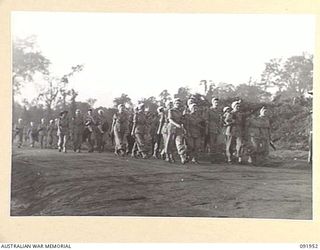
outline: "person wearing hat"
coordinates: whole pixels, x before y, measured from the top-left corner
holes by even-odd
[[[266,158],[269,154],[269,146],[271,137],[270,128],[270,122],[267,113],[268,109],[264,106],[260,110],[260,115],[254,118],[248,119],[247,123],[248,131],[248,140],[249,144],[248,151],[249,155],[248,159],[248,163],[256,165],[262,163]]]
[[[211,161],[213,162],[218,156],[218,136],[221,134],[222,130],[222,116],[221,112],[219,108],[219,99],[217,98],[212,98],[212,102],[211,100],[212,105],[207,112],[205,120],[206,122],[206,126],[205,135],[208,139],[209,145],[209,151],[211,155]]]
[[[95,132],[96,121],[93,115],[93,110],[90,108],[87,113],[84,119],[85,121],[85,126],[83,134],[83,139],[86,143],[87,140],[88,148],[88,152],[91,153],[94,151],[95,137],[94,131]]]
[[[48,148],[50,148],[51,149],[56,141],[56,137],[57,131],[56,125],[54,121],[54,120],[51,119],[49,122],[48,126],[47,127],[47,132],[48,144]]]
[[[227,106],[223,108],[223,113],[222,117],[223,125],[222,132],[225,138],[225,139],[225,143],[227,139],[226,138],[227,138],[226,135],[226,128],[229,124],[226,123],[226,120],[225,120],[228,115],[230,115],[230,113],[232,109],[228,106]]]
[[[242,117],[240,111],[240,105],[239,101],[234,101],[231,105],[232,111],[225,116],[224,124],[225,122],[226,126],[226,151],[227,161],[228,163],[232,163],[232,161],[231,157],[233,154],[233,147],[235,143],[236,151],[236,157],[238,157],[238,160],[240,164],[242,161],[242,157],[243,136],[242,125],[241,127],[242,121]]]
[[[162,106],[157,108],[157,113],[153,115],[151,123],[151,127],[150,132],[152,140],[152,154],[154,158],[159,159],[160,150],[161,144],[162,135],[161,132],[164,120],[163,121],[164,111],[164,106],[163,108]]]
[[[190,113],[190,105],[192,105],[196,103],[196,101],[194,97],[190,97],[187,101],[187,104],[183,112],[184,115],[186,115]]]
[[[18,143],[17,147],[20,148],[22,146],[23,140],[23,136],[25,131],[25,127],[23,123],[23,121],[20,117],[18,120],[18,122],[15,126],[15,130],[14,128],[15,133],[14,137],[15,139],[17,135],[18,137]]]
[[[160,130],[158,130],[158,134],[160,131],[163,139],[163,148],[161,152],[161,155],[162,159],[166,159],[167,154],[167,148],[166,148],[168,136],[168,123],[169,125],[168,114],[169,110],[173,107],[173,103],[171,100],[167,100],[166,104],[165,102],[165,107],[163,112],[160,116],[159,126],[161,126]],[[162,123],[162,127],[161,125]]]
[[[127,135],[129,132],[129,123],[128,114],[125,110],[125,105],[119,103],[118,108],[118,112],[114,114],[111,129],[111,133],[114,133],[115,143],[115,154],[118,155],[125,156],[127,141]]]
[[[226,117],[224,121],[226,125],[226,154],[228,163],[232,162],[231,156],[233,155],[233,148],[235,145],[235,155],[238,159],[238,163],[242,164],[242,156],[243,156],[245,136],[247,128],[246,123],[247,117],[254,113],[261,108],[261,106],[246,112],[240,111],[241,104],[241,100],[235,100],[231,105],[232,110]]]
[[[67,116],[68,112],[69,111],[64,111],[60,113],[60,117],[58,119],[58,128],[57,132],[58,138],[58,148],[59,152],[64,151],[62,152],[67,153],[67,148],[66,148],[69,135],[69,121]]]
[[[198,153],[200,148],[201,138],[201,134],[202,124],[203,118],[198,111],[198,106],[194,103],[193,103],[189,105],[189,113],[185,116],[186,126],[185,126],[187,133],[187,145],[188,155],[191,159],[192,164],[193,163],[198,164]]]
[[[138,107],[136,107],[131,109],[131,112],[128,113],[128,121],[129,119],[128,126],[128,131],[130,131],[130,133],[128,133],[126,139],[127,137],[127,148],[126,153],[127,155],[131,154],[132,157],[135,158],[137,154],[137,146],[135,141],[135,137],[131,135],[131,133],[133,126],[133,121],[135,113],[139,112],[138,111]]]
[[[38,141],[38,131],[37,127],[34,122],[30,122],[30,127],[28,129],[27,135],[28,135],[30,142],[30,146],[33,147],[35,146],[35,142]]]
[[[72,125],[73,143],[73,148],[74,152],[78,152],[79,153],[81,152],[81,148],[84,130],[85,126],[84,123],[84,119],[81,113],[80,109],[76,109],[75,114],[72,120]]]
[[[168,138],[166,142],[166,160],[169,162],[174,162],[173,156],[172,145],[175,144],[179,155],[181,160],[181,163],[184,164],[187,162],[186,152],[185,133],[186,132],[183,123],[183,107],[180,99],[176,97],[173,104],[173,108],[170,109],[168,113],[168,118],[169,122],[168,127]]]
[[[38,126],[38,137],[39,135],[40,148],[42,149],[47,147],[47,124],[45,122],[45,118],[43,118],[40,120],[40,124]]]
[[[99,153],[103,152],[105,143],[105,132],[108,131],[109,127],[105,117],[102,109],[98,110],[98,115],[96,121],[96,128],[95,132],[97,143],[97,149]]]
[[[136,145],[137,145],[138,153],[142,156],[143,160],[147,158],[146,149],[146,145],[145,136],[147,132],[147,120],[145,112],[145,106],[143,103],[139,103],[137,107],[138,109],[133,118],[133,127],[131,133],[132,136],[134,136]]]

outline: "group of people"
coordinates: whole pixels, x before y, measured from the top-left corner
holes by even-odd
[[[133,112],[129,112],[123,104],[118,105],[117,110],[109,124],[103,110],[98,110],[97,116],[93,115],[93,110],[89,109],[83,116],[78,108],[70,120],[68,111],[63,111],[56,120],[50,120],[48,125],[43,118],[38,126],[31,122],[27,132],[31,147],[35,146],[34,142],[38,140],[41,148],[46,147],[54,147],[56,137],[59,152],[67,152],[67,142],[71,137],[74,152],[81,152],[81,146],[85,141],[88,146],[88,152],[93,152],[95,143],[98,152],[102,152],[108,138],[114,142],[114,153],[119,156],[129,155],[145,159],[151,156],[158,159],[162,159],[168,162],[175,162],[175,154],[179,157],[182,164],[190,162],[198,165],[199,153],[203,152],[209,155],[213,163],[222,153],[229,164],[233,162],[244,163],[244,157],[249,164],[257,164],[265,159],[269,153],[269,146],[271,142],[270,125],[267,106],[259,107],[259,114],[255,115],[258,109],[247,112],[241,110],[242,104],[241,100],[234,101],[230,107],[220,108],[218,97],[212,99],[210,109],[197,104],[196,100],[191,97],[184,106],[179,98],[167,101],[164,106],[157,107],[157,113],[151,115],[147,114],[144,104],[138,104]],[[18,137],[18,148],[22,145],[24,130],[23,120],[19,119],[15,127],[15,132]]]

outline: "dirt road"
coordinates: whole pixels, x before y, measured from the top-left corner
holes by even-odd
[[[295,165],[291,163],[257,167],[241,165],[213,164],[205,163],[198,165],[190,165],[170,164],[160,160],[147,160],[115,157],[112,153],[60,153],[55,150],[26,149],[13,149],[12,166],[11,215],[16,216],[41,215],[62,215],[69,216],[73,215],[108,216],[177,216],[255,218],[312,219],[312,173],[311,168],[296,160]]]

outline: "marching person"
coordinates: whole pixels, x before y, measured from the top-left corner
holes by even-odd
[[[132,136],[134,136],[136,145],[137,145],[138,153],[142,156],[143,160],[147,158],[146,149],[146,144],[145,137],[147,130],[147,120],[145,112],[145,105],[141,103],[137,106],[138,110],[139,111],[134,114],[133,121],[133,127],[131,133]]]
[[[152,142],[153,146],[153,157],[157,159],[159,159],[160,150],[161,146],[162,133],[161,133],[164,122],[164,115],[165,117],[164,111],[164,107],[158,107],[157,110],[157,114],[154,119],[153,125],[155,129],[153,138]]]
[[[209,151],[212,157],[211,161],[214,161],[215,159],[218,155],[218,147],[217,149],[218,141],[218,137],[221,133],[222,128],[221,130],[222,124],[221,113],[218,107],[219,105],[219,99],[217,98],[213,98],[211,104],[212,102],[212,106],[208,109],[205,120],[206,122],[206,127],[205,134],[209,141]]]
[[[98,111],[97,121],[96,135],[97,145],[97,149],[99,153],[103,152],[105,143],[105,132],[108,131],[108,124],[104,115],[104,111],[101,109],[99,110]]]
[[[267,111],[268,111],[266,107],[262,107],[260,110],[260,115],[256,118],[248,119],[248,132],[250,148],[248,160],[248,163],[253,164],[259,164],[264,161],[269,154],[269,146],[271,139],[270,126],[270,122],[267,116]]]
[[[236,157],[238,157],[238,162],[241,163],[242,161],[242,154],[243,140],[242,121],[242,117],[240,113],[240,102],[238,101],[234,101],[231,106],[232,110],[231,112],[227,114],[225,120],[225,124],[227,124],[226,129],[226,151],[227,161],[230,165],[232,163],[232,159],[231,159],[234,143],[236,146]]]
[[[115,141],[115,154],[118,155],[125,156],[127,140],[127,135],[129,132],[128,128],[129,126],[128,114],[125,110],[125,105],[123,104],[119,104],[118,107],[118,111],[113,117],[113,121],[111,129],[111,133],[114,133]]]
[[[166,156],[169,156],[167,150],[167,140],[169,135],[168,132],[168,123],[169,125],[168,114],[169,110],[173,107],[173,102],[170,100],[169,100],[165,103],[165,107],[163,113],[160,117],[160,124],[162,124],[161,131],[163,142],[164,147],[161,153],[162,160],[163,159],[165,159],[170,161],[170,157],[169,158]],[[171,159],[172,161],[173,159],[173,158]]]
[[[198,153],[200,148],[201,140],[201,135],[202,123],[203,117],[199,114],[198,110],[198,106],[194,103],[189,105],[189,112],[186,117],[186,127],[187,135],[188,155],[191,159],[192,164],[193,163],[198,164]]]
[[[47,128],[48,147],[51,148],[54,144],[54,142],[56,142],[57,130],[56,125],[54,121],[55,120],[50,120]]]
[[[88,152],[91,153],[94,151],[94,131],[96,123],[96,122],[93,116],[93,111],[90,107],[90,110],[89,108],[87,114],[85,117],[85,128],[83,134],[83,140],[88,142]]]
[[[135,158],[136,150],[134,135],[133,137],[131,134],[132,133],[128,133],[127,136],[127,148],[126,153],[127,155],[131,154],[133,158],[134,156]],[[136,108],[132,108],[129,113],[128,116],[128,131],[132,131],[133,125],[133,119],[135,112],[137,112]]]
[[[60,117],[58,119],[58,128],[57,132],[58,138],[58,148],[59,152],[64,151],[62,152],[67,153],[67,148],[66,148],[69,135],[69,122],[67,114],[68,116],[68,111],[63,111],[60,113]]]
[[[223,124],[222,131],[224,132],[222,132],[224,136],[225,140],[226,143],[227,139],[226,134],[226,129],[228,125],[232,125],[225,122],[228,122],[226,121],[226,117],[229,116],[232,109],[228,106],[227,106],[223,108],[222,120]]]
[[[40,124],[38,126],[38,133],[41,150],[42,149],[47,147],[47,126],[45,122],[45,120],[43,117],[40,121]]]
[[[33,147],[34,147],[36,141],[38,141],[38,131],[37,127],[34,122],[30,122],[30,126],[27,133],[30,141],[30,146]]]
[[[74,152],[80,153],[81,152],[81,148],[84,130],[84,119],[81,113],[80,109],[76,109],[75,114],[75,115],[72,120],[72,125],[73,143],[73,148]]]
[[[170,109],[168,113],[168,118],[169,122],[168,127],[168,137],[166,143],[166,160],[169,162],[174,162],[172,145],[175,144],[182,164],[184,164],[187,162],[186,153],[186,149],[185,134],[186,132],[183,123],[183,112],[182,108],[183,108],[180,98],[176,98],[173,104],[173,108]]]
[[[18,121],[18,122],[15,126],[15,133],[14,137],[15,139],[17,135],[18,137],[18,147],[19,149],[22,145],[23,141],[23,136],[25,132],[25,127],[23,123],[23,119],[19,118]]]

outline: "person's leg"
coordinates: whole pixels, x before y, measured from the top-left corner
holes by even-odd
[[[175,141],[177,150],[181,160],[181,163],[186,163],[186,147],[184,135],[180,134],[176,135]]]
[[[176,137],[175,133],[168,133],[168,135],[166,139],[165,150],[166,157],[166,161],[170,162],[174,162],[173,156],[172,153],[172,146],[175,141],[175,137]]]
[[[66,153],[67,153],[67,144],[68,136],[65,134],[64,133],[62,138],[63,140],[62,148],[63,146],[63,152]]]
[[[144,134],[137,133],[136,135],[135,133],[136,142],[138,150],[138,152],[143,156],[141,157],[146,158],[146,154],[145,141]]]
[[[232,161],[232,157],[231,159],[232,153],[232,146],[233,142],[232,144],[234,138],[232,138],[234,137],[230,135],[226,135],[226,154],[228,163],[231,163]]]
[[[201,138],[199,137],[195,137],[194,140],[194,153],[193,151],[194,157],[194,163],[198,163],[199,150],[201,143]]]
[[[18,137],[18,147],[21,147],[23,142],[23,132],[19,132]]]
[[[58,136],[58,147],[60,153],[62,151],[63,143],[63,135],[61,132]]]
[[[241,163],[242,163],[243,147],[243,141],[242,137],[237,137],[236,140],[236,153],[238,158],[238,162]]]

